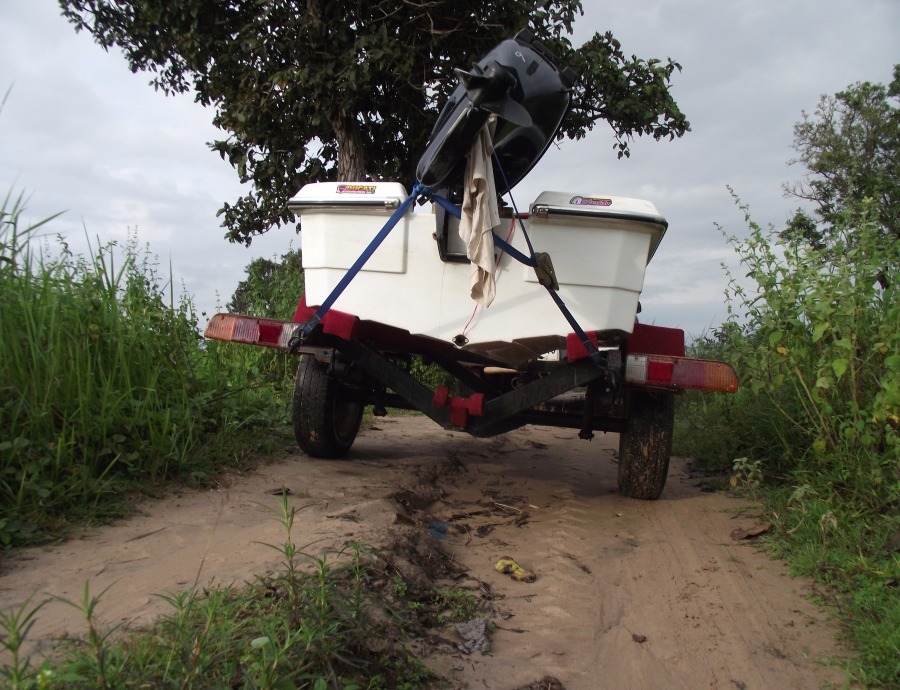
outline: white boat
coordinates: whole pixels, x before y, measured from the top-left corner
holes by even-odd
[[[529,359],[563,347],[565,336],[574,330],[540,282],[534,270],[496,248],[496,299],[484,309],[469,297],[472,268],[457,230],[458,221],[438,208],[430,212],[407,212],[334,303],[332,308],[424,336],[464,345],[465,349],[505,360]],[[585,331],[602,331],[613,345],[632,332],[645,272],[668,224],[650,201],[606,195],[544,192],[531,204],[521,223],[509,212],[494,232],[524,254],[530,253],[522,231],[526,231],[536,252],[550,255],[559,287],[558,295]],[[391,182],[353,183],[333,182],[305,185],[288,205],[301,220],[302,253],[307,306],[322,304],[408,194],[402,184]]]

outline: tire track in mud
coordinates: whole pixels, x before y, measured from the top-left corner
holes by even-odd
[[[442,485],[442,503],[434,507],[436,520],[449,518],[460,505],[488,507],[500,502],[523,511],[528,520],[499,522],[483,537],[476,537],[478,520],[498,522],[495,512],[472,519],[466,536],[449,539],[451,555],[492,593],[495,629],[491,656],[457,656],[436,660],[438,668],[455,673],[461,687],[517,688],[547,675],[558,678],[568,690],[611,688],[819,688],[826,682],[843,683],[843,673],[817,663],[842,653],[823,614],[803,598],[804,582],[787,578],[783,567],[749,545],[730,540],[733,527],[753,521],[749,504],[718,494],[703,493],[688,475],[685,462],[674,458],[667,490],[658,502],[629,500],[616,493],[615,434],[600,436],[588,445],[562,430],[524,428],[492,442],[489,457],[464,458],[465,474],[452,485]],[[515,582],[495,571],[492,564],[505,555],[538,574],[536,583]]]

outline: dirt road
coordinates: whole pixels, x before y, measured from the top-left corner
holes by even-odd
[[[453,582],[487,599],[492,624],[490,653],[466,655],[449,645],[430,646],[427,661],[459,687],[511,690],[552,677],[568,690],[682,688],[816,688],[845,681],[840,670],[822,663],[847,653],[835,642],[836,627],[805,598],[811,585],[787,576],[785,567],[768,559],[752,542],[731,539],[731,530],[756,524],[750,504],[719,493],[704,493],[684,461],[674,459],[665,495],[657,502],[632,501],[616,494],[615,434],[599,435],[590,443],[577,440],[575,431],[528,427],[495,439],[478,439],[440,429],[422,416],[380,419],[360,436],[348,461],[315,461],[294,450],[283,460],[212,491],[184,494],[145,504],[143,514],[53,547],[28,549],[0,563],[0,606],[14,606],[34,592],[78,600],[88,579],[93,593],[109,587],[98,612],[108,624],[140,625],[167,608],[155,594],[183,590],[197,582],[237,583],[276,568],[279,554],[263,544],[283,541],[271,492],[287,486],[296,505],[308,507],[299,513],[294,540],[337,546],[349,538],[384,547],[401,532],[424,532],[451,555],[467,574]],[[54,601],[43,609],[31,636],[38,641],[81,633],[83,625],[74,609]],[[498,559],[508,556],[536,574],[535,582],[518,582],[494,569]],[[416,519],[397,519],[405,510]]]

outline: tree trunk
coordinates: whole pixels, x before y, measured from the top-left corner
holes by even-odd
[[[332,123],[338,146],[338,179],[342,181],[363,181],[365,177],[365,161],[364,152],[359,124],[354,115],[342,112]]]
[[[361,181],[365,179],[365,157],[360,127],[355,114],[348,111],[345,103],[332,118],[331,123],[338,146],[338,179],[342,181]],[[328,43],[327,28],[322,16],[321,0],[307,0],[307,17],[310,24],[316,31],[323,45]]]

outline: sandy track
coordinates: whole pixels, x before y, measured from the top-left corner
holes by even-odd
[[[766,558],[752,543],[731,540],[730,530],[755,523],[748,504],[721,494],[702,492],[684,461],[674,460],[664,498],[653,503],[630,500],[616,494],[615,434],[599,435],[591,444],[578,440],[574,431],[528,427],[495,439],[478,439],[442,430],[423,417],[381,419],[357,441],[349,461],[318,461],[297,453],[211,492],[190,492],[145,504],[142,515],[56,546],[24,550],[0,563],[0,603],[6,609],[33,593],[79,599],[86,579],[95,593],[109,586],[98,612],[108,624],[140,625],[167,609],[156,593],[180,591],[195,583],[241,581],[277,568],[278,553],[262,544],[284,540],[273,512],[278,498],[267,493],[286,485],[300,511],[295,540],[335,548],[349,538],[383,546],[400,532],[422,530],[431,522],[446,526],[446,538],[439,542],[469,574],[453,583],[486,594],[492,614],[491,654],[465,655],[446,644],[431,649],[427,661],[462,686],[508,690],[550,675],[570,690],[609,688],[817,688],[844,680],[840,670],[822,663],[846,653],[835,641],[836,627],[804,597],[811,585],[788,577],[783,566]],[[77,634],[84,629],[76,611],[55,601],[45,607],[32,634],[36,641]],[[439,499],[415,514],[426,523],[416,527],[397,523],[398,504],[389,497],[401,489]],[[538,575],[534,583],[516,582],[493,569],[497,559],[508,555]],[[436,476],[427,488],[421,485],[421,476]]]

